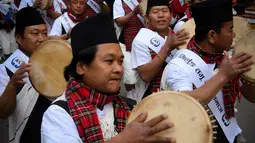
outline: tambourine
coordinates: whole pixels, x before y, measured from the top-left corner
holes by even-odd
[[[50,40],[46,41],[33,51],[32,55],[30,56],[29,63],[32,63],[32,68],[29,74],[29,78],[33,87],[34,87],[37,92],[44,96],[51,98],[55,98],[63,94],[66,88],[67,83],[65,80],[64,75],[64,71],[65,67],[69,65],[72,59],[72,51],[71,47],[69,43],[63,40],[57,39],[52,39],[54,40]]]
[[[243,52],[248,53],[252,55],[252,60],[255,61],[255,30],[251,31],[240,39],[237,42],[233,49],[233,54],[235,55],[241,52]],[[253,85],[255,84],[255,65],[252,65],[251,70],[242,74],[241,73],[241,78],[242,82],[246,82]]]
[[[239,39],[246,34],[251,31],[250,25],[249,25],[248,21],[244,18],[236,16],[234,16],[233,19],[234,24],[234,28],[233,31],[234,31],[236,36],[235,37],[233,40],[232,46],[234,46]],[[181,26],[180,30],[184,29],[189,33],[190,37],[191,38],[186,40],[186,44],[179,46],[180,49],[187,48],[187,46],[190,40],[195,34],[195,22],[193,18],[191,19],[190,19]]]
[[[158,92],[151,95],[145,98],[138,104],[134,108],[129,116],[128,123],[132,122],[138,115],[144,112],[148,113],[147,121],[162,114],[168,114],[168,120],[174,123],[174,127],[164,131],[157,134],[157,136],[166,137],[170,137],[175,138],[177,143],[213,143],[213,135],[214,135],[212,123],[210,118],[208,114],[203,107],[198,101],[191,97],[185,94],[180,92],[168,91],[164,91],[162,92]]]

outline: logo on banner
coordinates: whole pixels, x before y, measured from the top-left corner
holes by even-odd
[[[19,68],[21,66],[22,62],[22,60],[17,57],[15,57],[11,62],[11,66],[12,64],[15,68]]]
[[[155,37],[156,38],[152,38],[150,41],[150,42],[154,47],[158,47],[160,44],[160,43],[159,39]]]
[[[226,114],[225,113],[222,117],[222,120],[224,124],[226,127],[230,125],[230,121],[225,118]]]

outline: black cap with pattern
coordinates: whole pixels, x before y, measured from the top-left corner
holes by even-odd
[[[71,32],[71,44],[73,53],[73,57],[84,49],[101,44],[108,43],[118,43],[113,23],[113,21],[108,14],[104,13],[100,13],[96,15],[88,18],[82,21],[73,28]]]

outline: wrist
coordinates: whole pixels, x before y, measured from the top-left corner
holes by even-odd
[[[226,75],[223,73],[219,71],[216,75],[217,76],[219,80],[222,85],[226,85],[224,84],[228,82],[228,78],[227,75]]]

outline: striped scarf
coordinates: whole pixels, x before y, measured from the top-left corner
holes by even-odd
[[[115,129],[118,133],[122,131],[126,124],[129,114],[130,109],[127,104],[123,101],[116,95],[107,95],[99,93],[92,89],[88,87],[84,86],[84,84],[75,80],[71,78],[67,86],[66,95],[68,106],[70,111],[70,115],[71,115],[75,123],[80,137],[83,143],[100,143],[104,142],[103,134],[101,129],[100,122],[96,110],[97,108],[101,110],[103,109],[104,105],[113,102],[115,122]]]
[[[231,80],[223,86],[222,90],[224,98],[224,105],[226,114],[226,118],[228,119],[235,116],[234,107],[234,106],[237,96],[240,102],[241,97],[240,88],[239,78],[238,76]],[[195,53],[204,60],[207,64],[211,64],[216,63],[216,67],[217,69],[220,65],[224,57],[224,55],[222,54],[211,54],[204,51],[197,45],[193,37],[190,41],[187,48]]]

